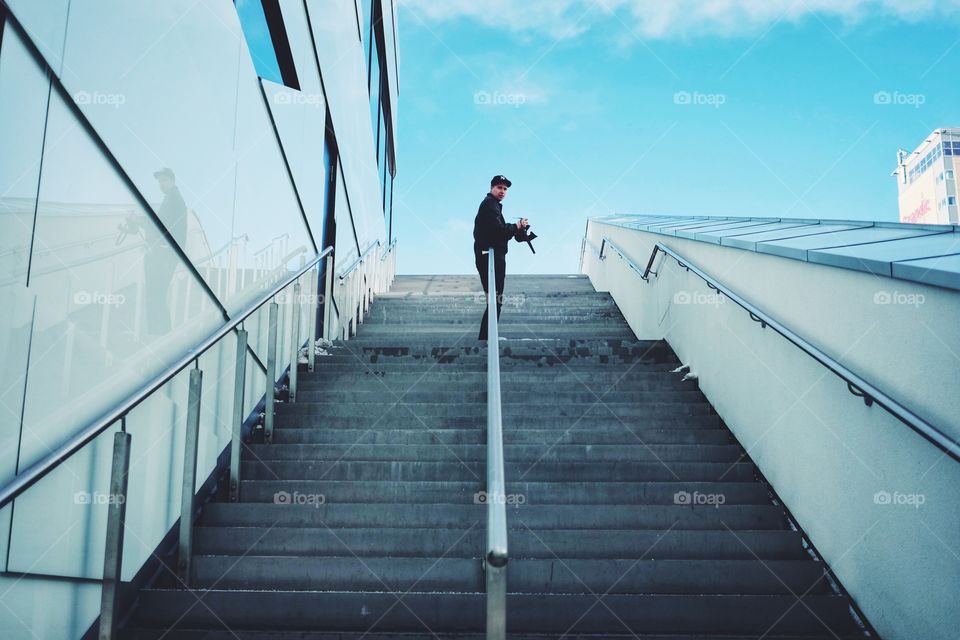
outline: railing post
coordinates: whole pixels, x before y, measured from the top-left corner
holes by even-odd
[[[367,312],[376,294],[376,279],[378,271],[379,258],[378,251],[374,250],[370,257],[369,276],[367,280]]]
[[[291,355],[289,373],[289,402],[295,402],[297,392],[298,374],[298,367],[300,344],[300,315],[301,307],[300,303],[301,293],[301,286],[298,281],[293,288],[293,299],[291,305]]]
[[[341,299],[343,304],[341,308],[339,317],[340,321],[340,337],[343,341],[349,339],[350,311],[350,294],[349,285],[351,276],[347,274],[346,279],[338,280],[338,287],[341,292]]]
[[[356,325],[356,319],[357,315],[356,310],[356,277],[357,271],[356,269],[350,273],[347,285],[349,303],[348,308],[350,318],[347,325],[346,338],[347,339],[351,338],[354,334],[354,328]]]
[[[396,271],[397,249],[395,245],[391,251],[390,266],[390,273],[388,286],[392,286],[395,277]]]
[[[351,273],[346,280],[341,282],[344,291],[343,296],[345,303],[344,312],[341,318],[341,324],[343,329],[342,336],[342,340],[350,340],[354,314],[352,304],[353,293],[352,292],[352,282],[353,274]]]
[[[390,287],[390,274],[392,258],[393,251],[391,246],[388,250],[388,254],[385,258],[384,265],[384,272],[383,291],[388,291]]]
[[[190,370],[186,433],[185,437],[184,456],[179,539],[178,576],[184,585],[189,586],[191,578],[191,562],[192,550],[193,508],[198,450],[200,408],[202,385],[202,371],[197,368]]]
[[[362,324],[365,312],[366,290],[367,272],[369,264],[368,258],[364,258],[358,273],[358,321],[357,330],[359,330],[359,324]]]
[[[104,559],[99,636],[99,640],[112,640],[116,632],[118,598],[122,575],[122,560],[131,437],[125,430],[125,418],[121,418],[122,430],[115,434],[111,475]]]
[[[346,328],[349,324],[349,292],[347,286],[349,282],[349,274],[346,279],[338,279],[337,286],[341,299],[341,303],[339,307],[339,328],[338,332],[340,340],[345,340],[348,338]]]
[[[363,311],[361,317],[361,321],[369,309],[369,306],[372,299],[372,285],[375,260],[374,261],[375,255],[371,254],[368,258],[364,267],[364,273],[362,281],[363,289]]]
[[[325,283],[324,306],[324,327],[323,336],[325,340],[331,340],[331,324],[334,307],[333,292],[333,255],[328,255],[326,263]]]
[[[269,306],[269,315],[268,342],[265,401],[264,430],[264,441],[271,444],[274,419],[274,405],[276,378],[277,354],[278,306],[276,302],[271,302]]]
[[[235,502],[239,500],[240,477],[240,463],[241,457],[243,412],[245,385],[246,353],[248,341],[248,335],[246,330],[241,329],[237,331],[237,339],[233,412],[232,417],[232,430],[230,476],[230,501]]]
[[[356,333],[357,319],[357,296],[358,298],[357,279],[358,268],[351,273],[349,285],[350,291],[350,305],[351,321],[348,330],[348,337],[352,337]]]
[[[359,326],[362,322],[363,314],[364,281],[365,277],[366,262],[364,258],[355,271],[356,281],[356,287],[355,291],[356,299],[356,328],[354,334],[356,334],[359,330]]]
[[[315,369],[315,356],[317,336],[316,326],[318,303],[317,297],[318,283],[318,271],[314,269],[310,271],[308,305],[308,330],[307,334],[308,338],[308,371],[312,373]]]
[[[352,329],[350,333],[351,337],[357,333],[358,328],[359,306],[359,298],[360,286],[358,274],[362,265],[356,268],[351,274],[351,280],[350,285],[352,293],[351,296],[351,301]]]
[[[376,295],[378,295],[384,292],[384,281],[385,268],[384,259],[387,257],[385,256],[378,256],[377,265],[377,277],[376,282],[377,286]]]

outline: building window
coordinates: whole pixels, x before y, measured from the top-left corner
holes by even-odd
[[[300,89],[292,54],[282,17],[278,0],[235,0],[235,5],[254,66],[259,77],[298,90]]]
[[[946,179],[949,180],[955,180],[955,175],[953,170],[947,170],[946,173]]]
[[[395,190],[395,179],[392,175],[390,178],[390,195],[388,219],[388,242],[392,242],[393,237],[392,234],[393,207],[393,203]]]
[[[385,177],[385,184],[384,213],[385,217],[389,217],[388,215],[392,205],[393,193],[393,185],[394,179],[388,172]]]
[[[366,68],[368,72],[368,88],[370,85],[371,61],[375,38],[375,10],[376,0],[362,0],[367,3],[368,9],[367,15],[369,16],[368,29],[367,28],[368,35],[367,46],[365,51],[366,61]]]
[[[369,11],[369,37],[366,51],[368,76],[368,86],[370,97],[370,113],[378,170],[379,183],[381,190],[381,202],[385,217],[390,207],[391,196],[388,182],[393,179],[389,169],[388,150],[391,144],[389,92],[383,49],[383,18],[379,0],[363,0]]]
[[[378,128],[381,106],[381,90],[382,86],[381,75],[381,69],[377,59],[371,69],[370,86],[370,107],[371,121],[374,134],[374,142],[377,143],[379,127]]]
[[[333,225],[335,225],[334,205],[335,201],[335,182],[336,178],[335,169],[337,158],[337,154],[332,134],[328,133],[324,144],[323,161],[325,192],[324,213],[324,227],[320,233],[320,247],[324,248],[334,241]]]
[[[947,200],[947,204],[951,206],[957,205],[956,204],[956,196],[948,196]]]
[[[382,109],[380,113],[379,128],[380,132],[378,146],[378,153],[377,158],[378,162],[381,192],[381,204],[385,208],[386,182],[386,176],[389,175],[387,169],[387,159],[386,155],[387,149],[387,132]]]

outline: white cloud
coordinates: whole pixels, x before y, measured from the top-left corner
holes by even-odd
[[[486,26],[516,33],[527,32],[543,33],[559,39],[575,37],[589,28],[590,22],[588,14],[592,12],[589,5],[598,3],[576,0],[399,0],[400,6],[409,8],[414,12],[415,18],[428,22],[441,22],[462,18],[478,22]]]
[[[780,21],[795,22],[814,15],[824,18],[838,18],[847,22],[856,22],[872,16],[907,21],[916,21],[960,12],[960,0],[485,0],[400,0],[400,4],[412,10],[414,18],[429,22],[442,22],[461,18],[510,32],[541,34],[556,39],[571,39],[604,22],[621,22],[638,36],[647,39],[667,39],[703,35],[737,36],[759,32]]]

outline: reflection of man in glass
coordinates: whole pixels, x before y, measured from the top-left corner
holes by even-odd
[[[180,261],[180,257],[164,238],[157,233],[153,234],[147,231],[147,248],[144,259],[146,287],[147,332],[154,335],[168,333],[170,329],[171,310],[167,298],[173,274]],[[164,197],[157,214],[161,222],[184,251],[186,250],[187,230],[187,211],[185,203],[175,183],[175,175],[170,168],[162,168],[153,174]]]

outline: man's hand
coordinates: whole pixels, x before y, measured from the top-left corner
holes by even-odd
[[[525,218],[521,218],[519,222],[517,224],[518,229],[529,227],[529,223],[527,219]]]

